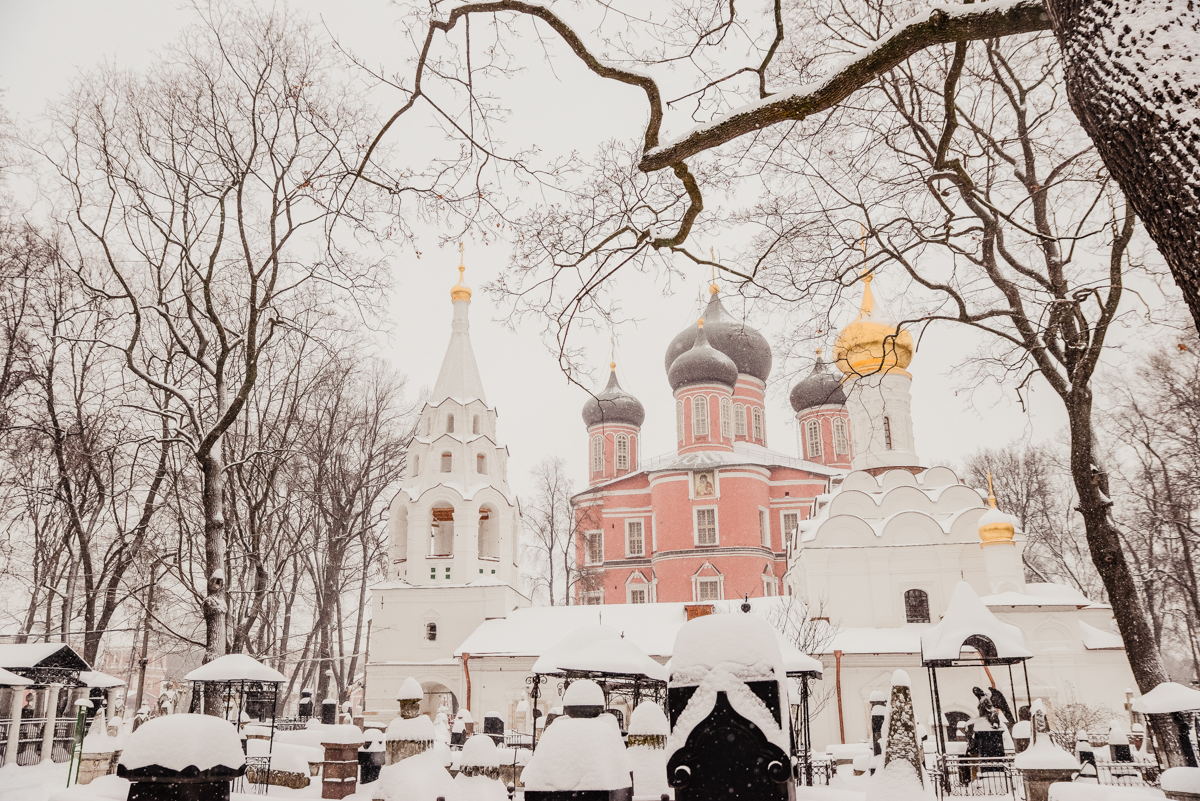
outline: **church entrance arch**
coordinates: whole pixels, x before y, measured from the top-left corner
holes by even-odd
[[[423,697],[420,708],[420,713],[428,715],[435,719],[439,709],[443,707],[449,710],[448,717],[456,714],[459,708],[459,702],[454,692],[438,681],[425,681],[421,682]]]

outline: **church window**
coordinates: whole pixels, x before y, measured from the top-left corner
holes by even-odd
[[[591,468],[593,473],[603,473],[604,464],[603,441],[601,437],[593,437],[591,445]]]
[[[720,402],[720,424],[721,436],[725,438],[731,438],[732,434],[731,429],[731,404],[729,398],[722,398]]]
[[[768,510],[759,508],[759,517],[760,539],[763,547],[767,548],[771,548],[771,539],[769,521],[769,514]]]
[[[713,601],[720,600],[720,580],[717,578],[705,578],[696,580],[696,601]]]
[[[835,454],[842,455],[849,454],[849,440],[846,421],[840,417],[833,420],[833,438]]]
[[[480,417],[476,414],[473,418],[473,434],[480,435]]]
[[[584,594],[584,605],[601,605],[603,600],[602,593],[598,592],[589,592]]]
[[[885,447],[889,450],[893,448],[893,443],[889,417],[883,417],[883,430]]]
[[[643,586],[642,588],[630,588],[628,592],[628,603],[635,604],[643,604],[647,602],[646,597],[646,590]]]
[[[773,576],[763,575],[764,597],[771,597],[777,594],[776,580]]]
[[[425,639],[429,641],[436,641],[437,637],[437,624],[434,622],[430,622],[425,624]]]
[[[499,548],[498,521],[488,507],[480,507],[477,537],[477,552],[480,557],[494,559],[499,557]]]
[[[698,395],[693,397],[693,435],[697,437],[703,436],[707,436],[709,432],[708,398],[702,395]]]
[[[684,417],[684,411],[682,401],[678,401],[676,405],[677,441],[684,441],[684,428],[685,424]]]
[[[453,414],[448,414],[446,420],[446,433],[454,433],[455,429],[455,418]]]
[[[448,473],[452,471],[452,454],[449,452],[443,452],[441,456],[441,472]]]
[[[810,420],[805,423],[805,431],[806,449],[807,457],[811,459],[819,459],[822,455],[821,426],[819,420]]]
[[[918,589],[909,589],[904,595],[906,618],[907,623],[930,623],[930,617],[928,596],[925,591]]]
[[[734,432],[736,436],[745,437],[747,432],[746,417],[746,410],[744,405],[739,404],[734,406]]]
[[[482,474],[487,474],[486,462],[486,458],[484,454],[478,454],[476,459],[477,473]]]
[[[454,534],[454,508],[440,507],[431,509],[432,518],[430,548],[430,555],[439,556],[445,556],[453,554]]]
[[[598,565],[604,563],[603,546],[603,531],[592,531],[585,534],[585,550],[586,564],[591,565]]]
[[[629,455],[629,440],[628,436],[621,434],[616,437],[616,469],[629,469],[630,464]]]
[[[795,512],[784,512],[782,515],[782,526],[785,543],[789,549],[793,546],[795,536],[798,529],[799,515]]]
[[[752,411],[753,439],[761,441],[764,439],[763,434],[763,419],[762,410],[755,406]]]
[[[717,545],[716,508],[709,507],[695,509],[696,539],[697,545]]]
[[[626,522],[627,546],[627,555],[631,557],[639,557],[644,555],[644,531],[643,522],[639,520],[630,520]]]

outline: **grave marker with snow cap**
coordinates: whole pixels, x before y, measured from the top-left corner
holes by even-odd
[[[300,695],[300,700],[298,706],[298,715],[303,718],[311,718],[313,715],[314,707],[313,692],[309,689],[302,689]]]
[[[232,724],[217,717],[197,714],[177,714],[150,719],[129,737],[118,764],[117,775],[130,781],[128,801],[229,801],[231,780],[244,774],[246,766],[239,733]]]
[[[1031,731],[1032,739],[1030,746],[1016,756],[1013,767],[1021,772],[1027,801],[1048,801],[1050,785],[1059,782],[1070,782],[1075,774],[1080,771],[1080,763],[1074,756],[1056,745],[1049,735],[1046,712],[1042,699],[1036,698],[1030,706],[1032,721]]]
[[[564,696],[565,708],[578,710],[587,716],[564,715],[545,729],[529,762],[522,774],[525,801],[630,801],[633,797],[632,766],[615,719],[610,715],[603,715],[603,691],[591,680],[579,680],[571,684]]]
[[[462,750],[459,757],[459,776],[474,777],[484,777],[494,780],[498,780],[499,774],[499,757],[497,749],[492,738],[485,734],[471,736],[467,741]]]
[[[424,714],[411,719],[397,718],[390,723],[385,736],[386,746],[386,765],[392,765],[431,749],[434,742],[434,729],[432,721]]]
[[[739,798],[765,801],[795,798],[789,754],[791,721],[782,709],[787,697],[786,674],[776,632],[765,620],[749,613],[701,616],[684,624],[677,635],[671,660],[668,699],[671,732],[667,743],[669,780],[678,801]]]
[[[666,769],[666,742],[671,727],[661,708],[653,701],[643,701],[633,712],[629,720],[627,745],[632,767],[635,799],[660,799],[662,795],[670,792]]]
[[[410,719],[417,717],[420,712],[420,705],[424,696],[424,692],[419,682],[414,677],[408,677],[402,684],[397,694],[396,699],[399,704],[399,714],[401,718]]]
[[[322,798],[339,800],[356,792],[359,766],[357,754],[358,750],[365,742],[365,736],[358,727],[348,724],[342,724],[329,727],[321,731],[321,744],[324,749],[324,761],[322,767]]]
[[[360,748],[358,753],[360,780],[363,785],[377,780],[385,761],[384,735],[382,731],[372,728],[364,730],[364,745]]]

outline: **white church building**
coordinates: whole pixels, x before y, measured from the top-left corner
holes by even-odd
[[[895,668],[912,674],[914,702],[921,722],[928,723],[932,704],[921,666],[921,634],[943,617],[960,581],[1001,621],[1018,627],[1032,656],[1023,666],[938,671],[943,710],[951,724],[977,714],[972,687],[997,686],[1016,710],[1028,703],[1025,686],[1051,708],[1077,700],[1108,707],[1116,718],[1126,718],[1127,689],[1135,685],[1110,609],[1065,586],[1025,582],[1022,558],[1024,534],[978,490],[967,486],[947,467],[921,467],[911,429],[912,337],[897,329],[867,283],[860,315],[840,333],[835,349],[853,448],[850,470],[830,468],[826,491],[817,496],[785,543],[787,566],[780,596],[751,598],[753,610],[779,625],[799,626],[825,675],[815,686],[814,745],[860,742],[870,737],[870,696],[888,689]],[[574,631],[599,624],[613,628],[663,664],[670,658],[675,634],[699,604],[665,603],[532,607],[519,588],[519,510],[506,478],[508,450],[498,440],[496,407],[489,405],[469,337],[470,291],[461,278],[451,293],[453,316],[445,360],[408,452],[408,471],[389,509],[389,578],[372,589],[372,622],[363,709],[368,724],[386,725],[397,713],[396,694],[405,678],[414,676],[426,691],[424,710],[466,706],[478,722],[489,712],[497,712],[511,729],[530,731],[528,676],[535,661]],[[560,704],[555,683],[543,685],[542,711]],[[732,610],[740,599],[705,601],[717,613]]]

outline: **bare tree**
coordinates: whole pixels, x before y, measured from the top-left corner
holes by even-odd
[[[568,604],[582,592],[592,591],[595,577],[581,566],[579,539],[591,526],[587,523],[596,512],[582,506],[579,519],[571,503],[573,484],[567,476],[565,461],[560,457],[546,457],[530,471],[534,481],[533,494],[521,510],[524,534],[522,574],[533,598],[543,597],[549,605]]]
[[[199,505],[203,521],[203,640],[207,660],[225,653],[230,643],[227,556],[228,528],[226,435],[238,424],[265,362],[272,358],[282,333],[295,325],[297,296],[318,283],[327,300],[365,296],[358,291],[374,283],[374,268],[361,266],[335,246],[330,235],[349,165],[357,160],[364,116],[352,92],[331,82],[329,56],[310,27],[282,13],[200,6],[201,21],[144,76],[102,71],[84,79],[52,116],[59,139],[41,148],[61,178],[67,197],[79,273],[107,312],[126,321],[125,330],[110,340],[123,354],[127,372],[151,390],[171,398],[162,408],[169,437],[187,449],[199,473]]]

